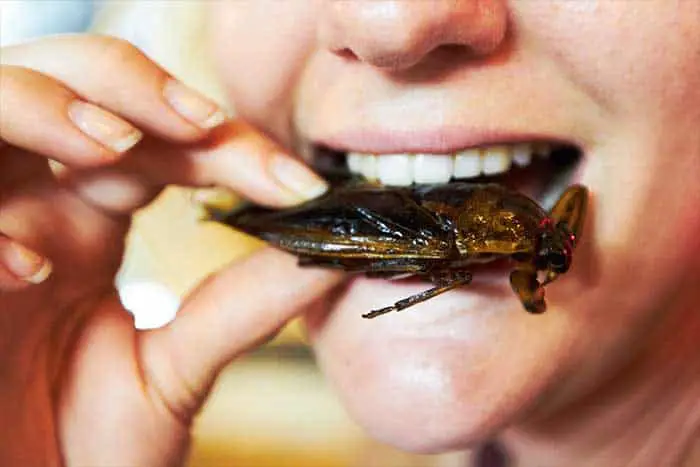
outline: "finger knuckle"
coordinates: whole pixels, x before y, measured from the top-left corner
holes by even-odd
[[[94,91],[93,101],[99,104],[103,104],[107,101],[113,103],[125,104],[133,100],[134,96],[145,89],[150,90],[156,88],[161,81],[164,74],[158,66],[151,60],[135,45],[127,40],[109,36],[100,36],[95,38],[98,43],[98,63],[93,67],[103,79],[92,79],[90,86]]]
[[[101,66],[104,66],[107,72],[114,71],[114,69],[123,69],[124,66],[128,66],[134,63],[144,60],[144,55],[139,48],[132,43],[125,39],[112,36],[96,36],[95,39],[98,43],[98,47],[100,51]]]

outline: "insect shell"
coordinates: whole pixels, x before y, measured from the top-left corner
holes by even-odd
[[[568,188],[549,213],[524,195],[496,184],[477,184],[458,182],[445,185],[419,185],[412,187],[381,187],[366,185],[339,187],[319,198],[296,207],[276,211],[257,207],[250,207],[216,219],[298,256],[301,266],[334,268],[375,277],[421,276],[433,281],[434,287],[362,316],[371,318],[393,311],[399,311],[470,282],[472,277],[470,269],[474,264],[509,258],[514,266],[509,276],[512,288],[528,313],[545,312],[544,287],[570,268],[574,248],[583,226],[589,191],[579,184]],[[537,278],[541,271],[545,277],[541,284]]]

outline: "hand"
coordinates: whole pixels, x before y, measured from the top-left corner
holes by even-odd
[[[117,299],[113,284],[121,259],[132,212],[150,202],[167,183],[201,186],[224,185],[258,202],[274,206],[293,204],[323,191],[323,183],[243,121],[224,122],[218,107],[179,84],[132,46],[120,40],[96,36],[71,36],[3,49],[0,58],[0,370],[0,464],[5,466],[96,465],[170,466],[184,460],[191,422],[223,365],[266,338],[337,283],[339,275],[296,268],[294,258],[268,248],[211,278],[187,299],[175,321],[163,329],[136,333],[131,319]],[[66,169],[53,173],[46,158],[61,162]]]

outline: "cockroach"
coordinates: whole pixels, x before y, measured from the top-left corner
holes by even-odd
[[[336,188],[321,197],[296,207],[280,210],[251,207],[223,216],[215,216],[220,221],[298,256],[300,266],[334,268],[375,277],[389,278],[407,275],[421,276],[430,280],[434,287],[383,308],[370,311],[362,316],[370,318],[407,308],[470,282],[472,278],[471,266],[504,258],[511,261],[510,285],[527,312],[538,313],[545,312],[544,287],[569,270],[574,248],[580,236],[588,202],[588,190],[582,185],[573,185],[564,192],[549,213],[528,197],[497,184],[455,182],[444,185],[417,185],[410,187],[382,187],[371,185],[350,185]],[[542,272],[542,283],[537,277]]]

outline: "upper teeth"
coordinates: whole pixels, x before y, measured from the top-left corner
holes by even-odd
[[[553,147],[546,143],[522,143],[511,145],[496,145],[485,147],[468,149],[452,154],[384,154],[380,155],[352,152],[347,153],[347,163],[350,171],[372,181],[378,181],[385,185],[407,186],[416,183],[446,183],[453,178],[474,178],[484,175],[494,175],[508,171],[512,164],[521,167],[530,165],[533,155],[545,157],[551,153]]]

